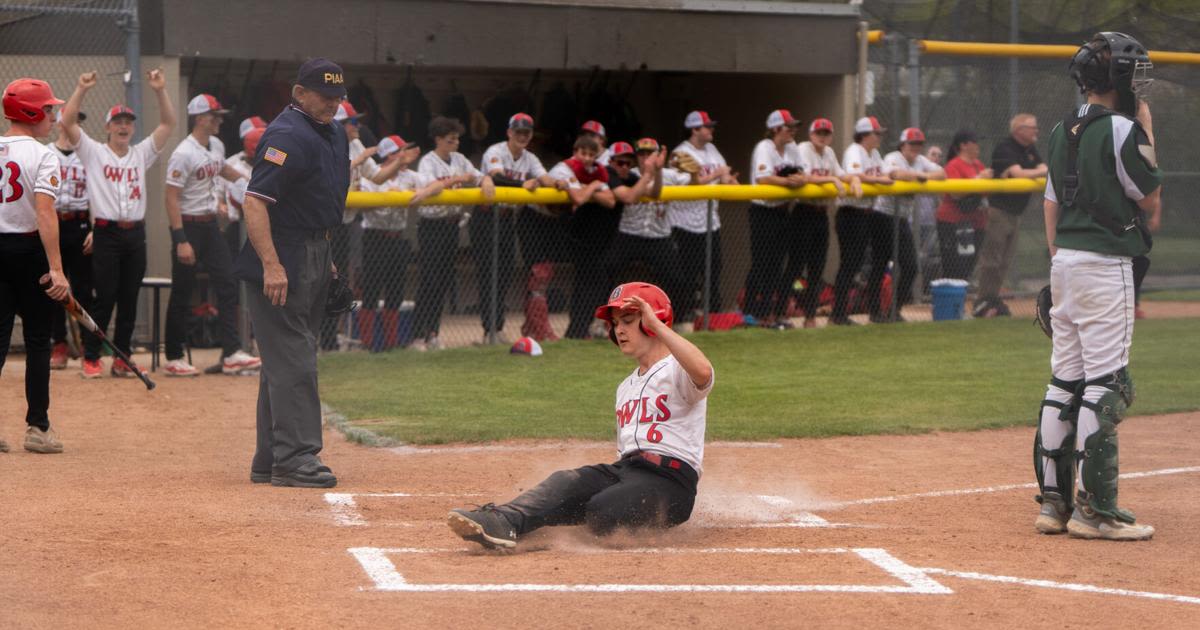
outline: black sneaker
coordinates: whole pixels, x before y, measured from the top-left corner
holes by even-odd
[[[998,298],[993,304],[995,313],[994,316],[999,317],[1007,317],[1011,316],[1011,312],[1007,304]]]
[[[272,476],[270,472],[257,472],[252,471],[250,477],[251,483],[260,484],[270,483]]]
[[[843,316],[841,317],[831,317],[828,322],[830,325],[843,326],[853,326],[858,324],[848,317]]]
[[[505,516],[497,511],[494,504],[489,503],[474,510],[455,509],[448,513],[447,524],[454,532],[465,540],[477,543],[488,549],[512,549],[516,547],[517,536],[515,530]]]

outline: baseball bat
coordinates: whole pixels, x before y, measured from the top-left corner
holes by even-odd
[[[77,301],[69,291],[66,296],[56,302],[65,309],[68,314],[82,326],[99,338],[101,342],[113,352],[115,356],[123,361],[132,369],[134,373],[143,383],[148,390],[153,390],[156,386],[128,355],[115,346],[106,335]],[[48,274],[40,280],[43,287],[49,286],[49,278]]]

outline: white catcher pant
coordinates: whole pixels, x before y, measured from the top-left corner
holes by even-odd
[[[1053,334],[1052,374],[1059,379],[1070,381],[1102,377],[1128,365],[1134,322],[1134,288],[1131,258],[1106,255],[1079,250],[1059,249],[1051,263],[1051,287],[1054,305],[1050,312]],[[1070,428],[1068,423],[1057,421],[1058,410],[1047,406],[1043,411],[1040,425],[1044,443],[1049,449],[1062,444]],[[1086,439],[1100,428],[1094,411],[1083,407],[1080,411],[1076,432],[1076,450],[1082,450]],[[1095,403],[1108,390],[1099,386],[1088,386],[1083,399]],[[1047,398],[1066,403],[1071,396],[1050,385],[1047,390]],[[1055,470],[1047,458],[1043,458],[1047,485],[1056,485]]]

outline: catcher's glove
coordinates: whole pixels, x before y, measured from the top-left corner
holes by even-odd
[[[354,295],[346,278],[333,271],[330,281],[325,307],[325,315],[330,316],[356,311],[360,304],[354,300]]]
[[[1053,337],[1051,322],[1050,310],[1053,305],[1051,289],[1050,285],[1045,285],[1039,292],[1036,298],[1036,311],[1035,322],[1049,338]]]
[[[678,151],[671,155],[670,165],[678,170],[691,174],[695,174],[699,173],[701,169],[701,164],[690,154],[682,151]]]

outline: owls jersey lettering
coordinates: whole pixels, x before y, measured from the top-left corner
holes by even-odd
[[[28,136],[0,136],[0,233],[30,233],[38,230],[35,194],[45,194],[56,200],[60,187],[60,163],[56,155],[45,146]]]
[[[803,172],[797,146],[793,143],[786,143],[781,154],[777,149],[773,141],[769,139],[764,139],[757,144],[752,155],[750,183],[757,184],[760,177],[765,176],[778,176],[782,170],[789,167]],[[754,200],[753,203],[767,207],[779,207],[788,204],[790,200]]]
[[[846,148],[843,157],[843,168],[846,173],[852,175],[884,176],[884,162],[878,149],[872,149],[869,153],[860,143],[854,143]],[[851,197],[841,202],[845,205],[866,209],[872,209],[877,202],[877,198],[867,197],[856,199]]]
[[[190,133],[175,149],[168,160],[166,185],[182,189],[179,193],[179,204],[182,215],[195,216],[214,214],[217,210],[217,193],[224,188],[218,184],[225,161],[225,151],[223,143],[215,136],[210,138],[207,148],[203,146]]]
[[[117,156],[108,145],[97,142],[84,133],[80,133],[80,142],[76,150],[89,177],[87,192],[93,218],[114,221],[144,221],[147,206],[146,193],[146,174],[157,158],[162,149],[155,146],[153,136],[148,136],[139,143],[131,145],[124,156]]]
[[[671,227],[668,215],[669,202],[652,201],[643,203],[628,204],[623,207],[618,229],[619,233],[650,239],[669,238]],[[691,179],[690,175],[672,168],[663,168],[663,186],[681,186],[690,184]],[[640,174],[636,168],[631,172],[640,179]]]
[[[638,368],[618,386],[615,409],[618,453],[622,457],[638,451],[651,452],[676,458],[686,462],[699,474],[702,469],[707,408],[707,397],[713,386],[715,374],[703,388],[697,387],[673,355],[669,355],[640,375]]]
[[[45,145],[58,159],[60,163],[60,186],[55,205],[57,211],[61,213],[87,211],[89,206],[87,196],[86,173],[76,151],[69,151],[65,152],[52,142]]]
[[[472,176],[472,183],[478,185],[484,176],[462,153],[451,152],[449,163],[432,151],[421,157],[417,171],[437,181],[446,181],[453,177],[468,174]],[[423,218],[438,219],[460,215],[467,210],[467,206],[451,206],[421,205],[418,209],[419,216]],[[461,184],[456,184],[448,189],[461,188]]]
[[[707,231],[708,200],[697,201],[676,201],[669,204],[669,215],[672,227],[676,227],[692,233],[702,234]],[[713,143],[708,143],[701,149],[696,148],[690,141],[684,141],[674,149],[688,153],[700,164],[700,177],[707,177],[720,168],[728,164]],[[712,231],[720,230],[720,222],[717,203],[713,201]]]
[[[514,158],[505,141],[493,145],[486,150],[482,157],[480,170],[489,175],[499,174],[508,179],[522,182],[541,177],[547,172],[539,159],[531,152],[524,149],[519,157]],[[507,206],[507,204],[496,204],[502,206]]]

